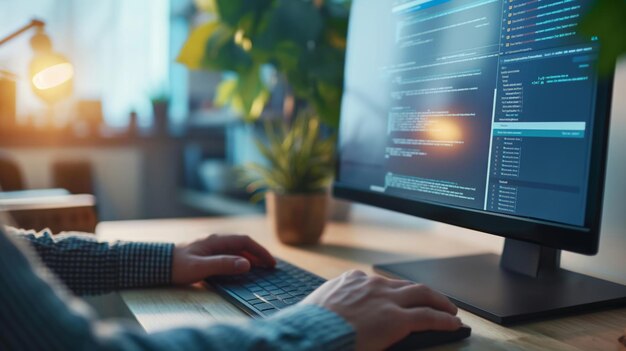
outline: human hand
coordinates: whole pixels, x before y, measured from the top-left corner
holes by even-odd
[[[173,252],[172,275],[172,284],[192,284],[210,276],[242,274],[249,271],[251,266],[274,267],[276,262],[269,252],[259,244],[246,235],[228,235],[215,234],[188,244],[182,244],[176,245]]]
[[[411,332],[431,330],[455,330],[461,327],[462,323],[460,319],[456,317],[457,307],[444,296],[423,285],[416,284],[408,281],[388,279],[376,276],[370,277],[359,271],[350,271],[324,284],[301,302],[320,305],[336,313],[341,316],[352,325],[356,332],[356,350],[381,350],[388,347],[407,336]]]

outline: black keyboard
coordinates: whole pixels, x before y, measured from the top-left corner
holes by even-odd
[[[234,276],[214,277],[205,280],[211,285],[223,296],[253,317],[267,317],[289,306],[296,304],[325,282],[326,280],[310,272],[278,259],[275,269],[268,269],[254,268],[247,274]]]
[[[206,280],[220,294],[253,317],[258,318],[268,317],[282,309],[297,303],[303,299],[318,287],[326,280],[305,270],[278,259],[275,269],[268,269],[254,268],[247,274],[235,276],[214,277]],[[389,348],[390,351],[404,351],[420,349],[458,341],[470,336],[471,328],[465,326],[455,331],[428,331],[412,333]]]

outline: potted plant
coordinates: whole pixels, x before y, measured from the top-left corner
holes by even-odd
[[[248,122],[255,122],[263,113],[277,82],[286,84],[281,120],[289,121],[300,115],[292,122],[266,128],[267,145],[262,142],[257,143],[260,151],[268,161],[266,165],[252,165],[246,168],[252,182],[249,189],[267,189],[267,209],[281,241],[292,244],[310,244],[318,241],[325,225],[328,202],[327,189],[334,170],[332,138],[324,138],[320,132],[321,122],[331,131],[338,126],[341,99],[343,92],[343,75],[350,0],[204,0],[195,2],[209,20],[193,29],[177,60],[190,68],[226,72],[225,78],[218,87],[215,99],[215,106],[228,106]],[[340,204],[333,203],[332,207],[341,208]],[[257,195],[257,199],[265,193],[261,191]]]
[[[168,95],[164,93],[161,93],[151,98],[151,102],[153,110],[153,128],[155,133],[160,136],[166,135],[168,132],[168,114],[169,104],[170,100]]]
[[[283,121],[277,123],[266,122],[266,143],[257,139],[257,147],[266,160],[266,164],[253,163],[246,165],[245,177],[249,184],[248,189],[255,192],[257,200],[265,195],[268,217],[280,241],[290,245],[311,245],[319,242],[326,223],[328,195],[327,190],[333,174],[335,137],[331,136],[323,137],[318,116],[302,114],[290,125]]]

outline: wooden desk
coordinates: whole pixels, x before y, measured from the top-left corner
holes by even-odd
[[[308,248],[295,248],[280,244],[271,232],[264,217],[232,217],[228,219],[191,219],[103,222],[96,228],[100,240],[160,241],[179,242],[190,241],[211,233],[246,233],[265,246],[275,255],[298,265],[326,278],[332,278],[349,269],[360,269],[372,274],[372,264],[410,259],[451,256],[485,252],[498,252],[501,247],[501,239],[462,229],[419,221],[413,228],[395,228],[367,223],[355,224],[329,224],[321,245]],[[505,328],[487,321],[465,311],[460,311],[460,317],[473,328],[473,336],[466,341],[437,348],[437,350],[616,350],[618,338],[626,327],[626,308],[587,314]],[[153,300],[163,294],[174,291],[170,290],[132,291],[121,295],[132,311],[138,296],[149,294]],[[143,326],[149,325],[150,313],[139,313],[135,316]],[[581,257],[577,262],[576,257],[567,257],[566,263],[571,266],[587,262],[588,258]],[[619,260],[613,269],[624,270],[624,251],[618,250]],[[199,318],[190,310],[186,319],[191,320]],[[623,277],[623,272],[604,274],[613,277]],[[226,304],[220,299],[212,299],[211,304]],[[177,291],[183,299],[187,290]],[[230,306],[224,305],[225,311],[226,315]]]

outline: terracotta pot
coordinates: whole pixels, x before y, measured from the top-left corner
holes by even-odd
[[[281,242],[290,245],[312,245],[318,243],[323,233],[326,222],[328,197],[325,193],[311,194],[301,194],[285,195],[268,192],[266,195],[266,205],[268,217],[275,232]]]

